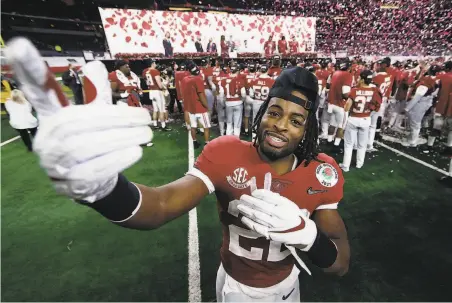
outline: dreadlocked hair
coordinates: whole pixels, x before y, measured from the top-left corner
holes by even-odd
[[[306,123],[304,138],[300,142],[293,154],[297,157],[299,164],[303,163],[306,168],[312,160],[324,162],[318,159],[319,150],[318,141],[319,130],[319,126],[315,110],[309,110],[309,112]],[[271,98],[269,97],[264,102],[259,109],[254,122],[252,126],[252,132],[256,134],[261,123],[262,119],[266,112]],[[258,145],[257,141],[258,139],[257,135],[254,140],[253,144],[256,148]]]

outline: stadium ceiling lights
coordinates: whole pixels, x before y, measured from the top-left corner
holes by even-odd
[[[169,10],[174,11],[192,11],[192,9],[191,8],[181,7],[169,7]]]

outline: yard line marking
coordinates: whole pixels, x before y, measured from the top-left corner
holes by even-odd
[[[377,141],[375,141],[375,143],[387,149],[405,157],[409,159],[427,167],[434,170],[439,172],[447,176],[449,176],[449,173],[445,171],[430,164],[416,158],[398,150],[387,145],[381,142]]]
[[[14,137],[6,141],[1,143],[0,146],[1,147],[14,141],[20,138],[20,136],[15,136],[17,137]]]
[[[200,270],[199,243],[198,230],[197,215],[197,211],[195,206],[189,213],[188,249],[188,302],[201,302]],[[188,149],[189,171],[194,165],[194,149],[193,140],[190,131],[188,131]]]

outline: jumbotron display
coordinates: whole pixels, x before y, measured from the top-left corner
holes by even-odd
[[[175,53],[210,52],[221,54],[221,37],[222,35],[230,53],[242,53],[255,52],[264,53],[264,47],[270,36],[274,42],[273,48],[276,44],[276,49],[270,49],[272,53],[278,51],[278,41],[284,36],[288,46],[293,52],[314,51],[316,18],[312,17],[307,18],[301,17],[266,15],[253,15],[217,13],[159,11],[109,8],[99,8],[100,14],[111,54],[124,53],[160,53],[168,56],[168,51]]]

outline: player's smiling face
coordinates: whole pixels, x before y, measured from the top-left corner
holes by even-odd
[[[281,159],[290,155],[295,151],[298,145],[304,136],[307,117],[309,112],[300,105],[280,98],[272,98],[269,103],[267,110],[263,117],[258,131],[259,145],[260,152],[271,161]],[[292,91],[293,95],[303,99],[307,99],[305,95],[297,91]]]

